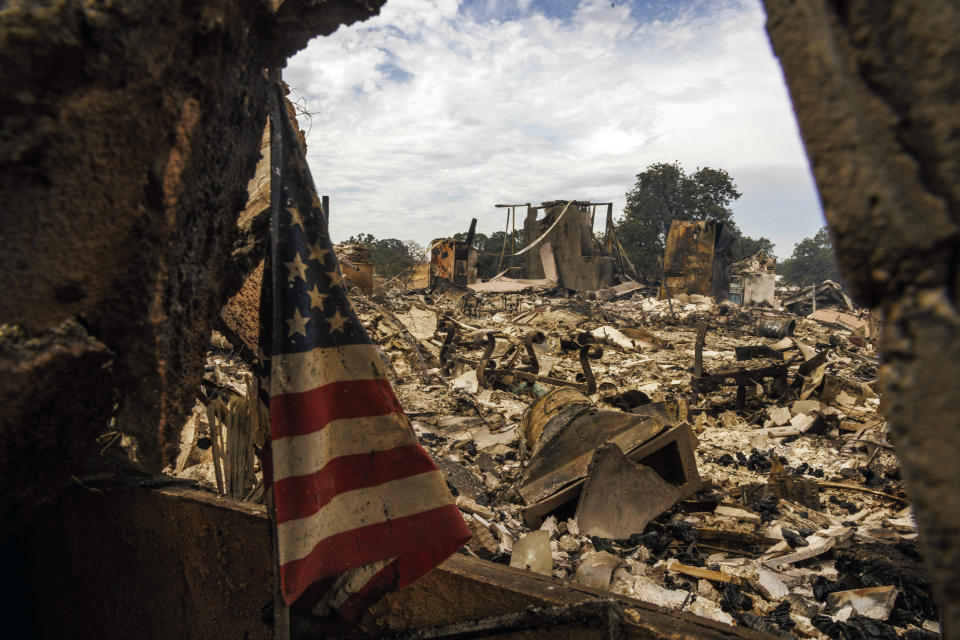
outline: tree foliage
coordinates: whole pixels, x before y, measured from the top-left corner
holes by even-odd
[[[403,241],[395,238],[379,239],[368,233],[363,233],[350,237],[347,242],[363,245],[371,251],[371,262],[377,275],[389,279],[399,276],[410,274],[424,258],[424,249],[414,241]]]
[[[774,256],[775,245],[770,239],[763,237],[755,239],[747,236],[739,235],[736,239],[732,247],[733,259],[736,260],[756,254],[758,251],[763,250],[767,256]]]
[[[828,279],[840,282],[840,278],[831,240],[826,227],[822,227],[812,238],[805,238],[796,244],[792,256],[778,265],[778,272],[782,274],[786,283],[791,284],[807,285],[821,282]]]
[[[622,216],[616,223],[616,233],[631,259],[643,275],[652,280],[659,278],[667,234],[672,220],[687,220],[691,221],[714,220],[721,221],[736,239],[733,249],[735,259],[751,255],[761,248],[773,254],[773,243],[767,238],[752,239],[743,235],[732,219],[733,213],[730,205],[741,196],[728,171],[707,167],[699,168],[688,174],[678,162],[652,164],[639,174],[633,189],[626,194],[626,205]]]

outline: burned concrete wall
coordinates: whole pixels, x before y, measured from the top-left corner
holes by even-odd
[[[613,285],[614,266],[613,259],[605,255],[593,237],[590,202],[572,201],[569,206],[570,210],[563,213],[569,201],[547,201],[540,207],[529,207],[524,223],[524,230],[527,246],[550,229],[559,216],[563,216],[538,247],[526,253],[526,277],[530,279],[554,279],[566,288],[581,291],[592,291]],[[539,219],[536,213],[543,209],[544,216]]]
[[[956,460],[960,453],[957,405],[960,401],[960,311],[960,242],[957,235],[960,222],[960,96],[955,87],[960,68],[960,11],[954,2],[943,0],[850,1],[841,3],[822,0],[765,0],[768,33],[783,68],[834,242],[841,271],[860,303],[883,309],[886,321],[882,339],[883,385],[891,427],[919,525],[921,546],[941,610],[944,638],[960,638],[960,583],[955,576],[960,563],[960,493],[956,489]]]
[[[0,433],[7,441],[19,441],[27,425],[71,423],[78,437],[105,426],[114,394],[119,400],[117,426],[138,438],[144,463],[156,469],[175,455],[177,429],[197,387],[212,323],[226,297],[237,289],[254,260],[232,265],[233,249],[246,244],[237,238],[236,219],[247,198],[247,184],[257,160],[267,108],[267,67],[276,67],[314,36],[371,15],[380,2],[288,0],[282,2],[208,0],[190,3],[159,0],[100,3],[65,0],[57,3],[7,2],[0,16],[0,86],[3,96],[0,154],[0,216],[4,238],[0,251],[0,322],[19,326],[25,340],[52,330],[77,341],[58,354],[57,378],[44,378],[53,387],[103,377],[100,360],[83,357],[90,340],[100,343],[113,360],[104,383],[110,391],[85,417],[61,402],[21,407],[26,415],[5,415]],[[75,317],[88,336],[62,329]],[[31,431],[34,440],[50,437],[56,428]],[[36,372],[18,369],[24,387]]]

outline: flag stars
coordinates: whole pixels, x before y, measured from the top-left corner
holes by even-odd
[[[293,208],[287,209],[291,216],[291,227],[298,226],[300,227],[301,231],[305,232],[305,226],[301,215],[299,209]]]
[[[320,292],[318,287],[315,283],[313,287],[308,292],[311,301],[310,308],[318,308],[322,313],[324,301],[329,297],[329,294],[323,293]]]
[[[285,266],[289,272],[288,279],[289,283],[295,283],[297,276],[306,281],[306,275],[307,265],[301,259],[299,253],[296,253],[293,261],[285,263]]]
[[[341,316],[339,309],[337,309],[332,316],[327,318],[327,322],[329,323],[331,332],[336,331],[344,332],[343,328],[348,320],[348,318]]]
[[[343,286],[343,277],[338,270],[334,269],[335,270],[325,273],[330,279],[330,286]]]
[[[300,313],[299,309],[295,309],[292,317],[285,320],[288,326],[288,338],[293,338],[297,333],[306,337],[306,325],[309,320],[309,318]]]
[[[310,260],[313,261],[315,260],[319,262],[321,266],[326,266],[326,259],[328,252],[322,245],[319,244],[315,245],[309,245],[310,251]]]

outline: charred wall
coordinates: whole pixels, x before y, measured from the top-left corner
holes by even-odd
[[[137,437],[144,463],[156,469],[175,455],[176,432],[196,390],[213,320],[255,262],[242,255],[250,240],[238,237],[237,218],[247,199],[247,185],[257,161],[267,109],[267,67],[279,65],[313,36],[371,15],[382,2],[290,0],[284,2],[139,0],[121,3],[63,0],[5,3],[0,22],[0,186],[3,239],[0,251],[0,323],[18,326],[14,339],[30,340],[54,331],[56,347],[24,364],[17,361],[15,346],[0,353],[0,365],[13,388],[32,388],[31,378],[53,387],[83,384],[103,386],[103,394],[92,389],[84,415],[57,397],[5,409],[0,434],[8,442],[33,441],[32,453],[57,455],[55,443],[43,441],[68,425],[79,440],[105,427],[117,398],[117,427]],[[69,467],[55,475],[35,478],[38,485],[56,487]],[[100,357],[86,357],[93,342]],[[53,358],[58,366],[36,372]],[[81,329],[64,329],[73,319]]]
[[[882,343],[882,380],[891,428],[919,525],[921,545],[941,610],[944,638],[960,638],[960,583],[955,578],[960,562],[960,494],[957,490],[956,461],[960,453],[960,386],[960,344],[958,220],[960,212],[960,103],[955,81],[960,73],[960,7],[946,0],[829,1],[825,0],[765,0],[770,38],[781,61],[843,273],[860,302],[882,309],[886,319]]]
[[[570,208],[560,222],[539,246],[549,245],[559,282],[566,288],[579,291],[592,291],[613,284],[614,267],[612,258],[603,255],[593,238],[589,202],[571,201]],[[568,201],[558,201],[544,202],[541,208],[529,208],[524,223],[525,243],[529,244],[542,235],[564,211]],[[547,277],[540,248],[529,252],[525,256],[527,278],[540,279]],[[544,210],[544,218],[537,219],[538,210]]]

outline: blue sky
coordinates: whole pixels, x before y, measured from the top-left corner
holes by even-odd
[[[680,161],[689,172],[705,165],[728,170],[744,196],[734,204],[736,222],[749,235],[771,237],[780,257],[788,257],[797,241],[814,234],[824,220],[780,68],[767,40],[760,0],[621,1],[567,0],[389,0],[379,16],[314,41],[290,61],[284,75],[294,98],[313,114],[300,120],[308,135],[308,159],[319,190],[331,196],[331,232],[336,242],[357,233],[416,240],[422,244],[466,229],[474,216],[482,233],[502,230],[505,219],[494,203],[573,199],[613,202],[618,217],[637,173],[652,163]]]

